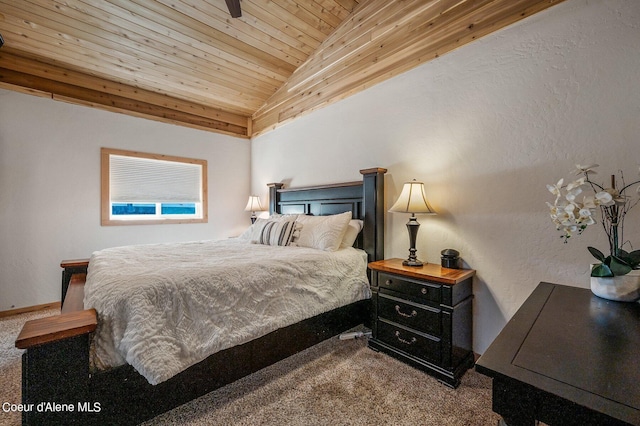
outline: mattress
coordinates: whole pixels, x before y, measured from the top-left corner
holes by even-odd
[[[85,309],[95,308],[98,314],[98,326],[93,340],[92,363],[96,368],[105,369],[129,363],[152,384],[160,383],[216,352],[244,343],[278,329],[371,296],[366,271],[367,257],[364,251],[352,247],[331,252],[301,247],[261,245],[238,239],[127,246],[94,252],[90,260],[85,288]]]

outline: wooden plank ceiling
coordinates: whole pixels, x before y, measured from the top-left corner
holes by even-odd
[[[0,87],[153,119],[247,138],[268,131],[303,114],[344,98],[564,0],[243,0],[239,2],[241,16],[233,19],[230,14],[236,0],[0,0],[0,33],[6,42],[0,50]]]

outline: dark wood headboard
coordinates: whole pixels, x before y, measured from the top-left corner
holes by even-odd
[[[368,253],[369,261],[384,259],[384,175],[387,169],[379,168],[359,170],[363,177],[362,181],[298,188],[283,188],[283,183],[275,183],[269,184],[269,213],[294,214],[329,215],[351,211],[353,219],[360,219],[364,221],[363,229],[354,246],[363,249]]]

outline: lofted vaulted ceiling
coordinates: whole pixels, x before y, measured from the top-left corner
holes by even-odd
[[[558,3],[562,0],[0,0],[0,33],[6,42],[0,50],[0,87],[11,89],[172,123],[244,137],[250,137],[274,128],[300,115],[339,100],[439,56],[453,49]],[[232,19],[228,3],[239,3],[241,16]]]

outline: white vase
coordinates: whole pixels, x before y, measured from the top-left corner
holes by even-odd
[[[640,300],[640,270],[633,270],[627,274],[622,276],[608,277],[604,278],[600,277],[590,277],[590,286],[592,293],[599,297],[610,300],[625,302],[634,302]]]

